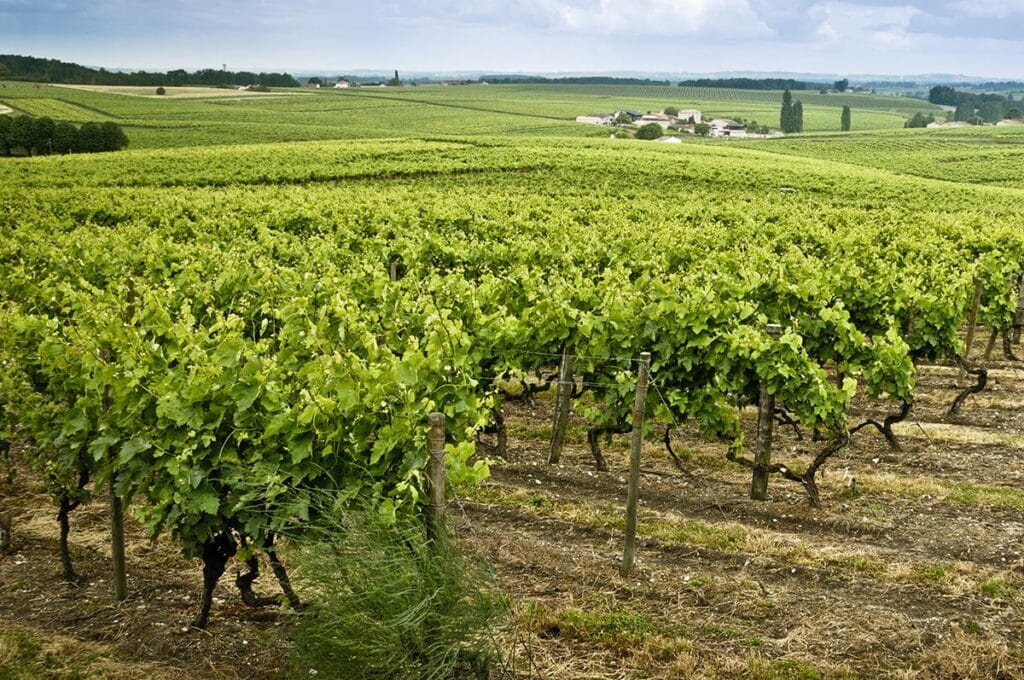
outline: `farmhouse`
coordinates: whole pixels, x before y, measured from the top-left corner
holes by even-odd
[[[352,87],[352,83],[350,81],[343,79],[338,79],[333,87],[337,89],[341,89],[348,88]]]
[[[939,128],[955,128],[970,127],[970,123],[963,121],[958,121],[940,122],[936,121],[929,124],[925,127],[934,129]]]
[[[684,122],[691,122],[695,124],[699,124],[702,123],[702,112],[698,110],[679,110],[675,117],[678,120]]]
[[[747,130],[746,126],[734,120],[725,118],[718,118],[710,121],[710,137],[717,137],[739,138],[747,136]]]
[[[668,129],[672,125],[676,124],[677,120],[676,118],[663,114],[651,113],[643,115],[634,121],[636,124],[641,126],[651,124],[656,124],[660,126],[664,129]]]
[[[654,123],[665,129],[672,127],[683,129],[685,126],[701,122],[702,116],[700,110],[691,110],[679,111],[678,115],[673,116],[660,112],[651,112],[645,113],[634,110],[623,110],[610,113],[594,113],[578,116],[575,120],[579,123],[608,126],[615,124],[616,120],[623,116],[629,119],[630,123],[640,126]]]
[[[575,120],[579,123],[598,125],[611,125],[614,120],[614,116],[611,114],[603,114],[594,113],[582,116],[578,116]]]

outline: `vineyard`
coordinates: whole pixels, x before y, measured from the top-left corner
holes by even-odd
[[[621,109],[660,110],[668,106],[701,109],[707,119],[719,116],[740,117],[778,128],[782,93],[772,92],[666,87],[500,85],[451,87],[365,88],[350,90],[275,90],[272,96],[213,90],[203,98],[153,97],[118,93],[112,89],[92,90],[68,87],[0,82],[0,102],[22,111],[75,122],[112,119],[125,126],[134,148],[149,148],[340,139],[462,137],[486,140],[495,137],[606,137],[608,131],[574,123],[575,117],[594,111],[612,111]],[[939,108],[922,100],[870,95],[824,95],[801,91],[806,131],[837,131],[843,104],[853,107],[853,130],[884,130],[902,128],[907,118],[915,112],[940,112]]]
[[[231,575],[269,563],[287,605],[310,599],[301,572],[290,572],[288,536],[301,532],[323,494],[368,504],[390,521],[419,511],[429,490],[427,416],[445,413],[449,527],[465,549],[487,555],[508,597],[509,622],[500,632],[507,677],[1010,678],[1024,673],[1021,452],[1024,367],[1019,360],[1024,242],[1021,188],[1010,172],[1016,147],[893,133],[753,145],[689,144],[668,148],[623,140],[571,139],[575,126],[555,120],[415,102],[335,93],[224,102],[164,102],[79,91],[71,95],[140,129],[175,124],[160,134],[216,136],[223,123],[190,112],[224,111],[259,140],[282,110],[303,115],[296,137],[328,129],[338,101],[357,120],[419,118],[406,139],[268,143],[129,151],[101,158],[59,157],[0,162],[0,429],[9,445],[0,515],[12,516],[12,553],[0,559],[0,660],[30,653],[43,666],[69,651],[90,660],[81,675],[107,675],[121,661],[150,677],[277,677],[286,664],[288,613],[237,607]],[[642,421],[637,564],[620,575],[632,418],[642,352],[651,353],[650,389],[637,405]],[[112,595],[108,509],[128,515],[125,598]],[[549,460],[553,429],[566,433],[562,456]],[[768,481],[766,500],[750,500],[751,484]],[[372,136],[379,123],[352,126],[352,136]],[[37,642],[59,632],[64,653]],[[320,677],[347,677],[337,669],[315,669]]]

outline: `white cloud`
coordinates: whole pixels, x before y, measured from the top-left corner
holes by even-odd
[[[914,19],[925,14],[922,10],[909,5],[895,6],[873,6],[834,2],[815,5],[810,8],[809,15],[816,21],[815,37],[822,43],[841,43],[845,45],[888,50],[899,50],[911,48],[915,42],[909,29]]]
[[[952,4],[953,9],[969,17],[982,18],[1004,18],[1019,14],[1024,14],[1024,0],[960,0]]]
[[[733,37],[767,36],[772,32],[752,8],[748,0],[561,0],[523,0],[514,3],[494,0],[450,0],[444,3],[419,1],[411,7],[406,3],[393,5],[393,11],[402,14],[418,11],[436,18],[486,23],[500,22],[582,34],[684,36],[700,33],[726,35]]]

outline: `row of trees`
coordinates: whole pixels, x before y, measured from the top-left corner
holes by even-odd
[[[205,69],[189,72],[181,68],[164,73],[140,71],[131,73],[113,72],[102,69],[94,69],[77,64],[57,60],[15,55],[0,55],[0,79],[55,83],[109,85],[146,86],[152,85],[177,86],[194,85],[205,86],[261,84],[270,87],[298,87],[299,83],[288,73],[276,73],[235,72],[219,69]]]
[[[788,89],[784,91],[780,119],[780,127],[783,133],[790,133],[803,132],[804,127],[803,116],[803,106],[800,100],[793,101],[791,93]]]
[[[991,93],[978,94],[964,91],[960,91],[948,86],[934,86],[929,92],[929,101],[936,104],[956,107],[953,116],[954,121],[972,122],[975,117],[981,122],[993,123],[1006,118],[1022,118],[1022,111],[1018,103],[1014,99],[1012,93],[1007,96]]]
[[[67,122],[56,122],[48,117],[35,118],[27,115],[14,116],[0,116],[0,154],[11,156],[16,150],[27,156],[59,153],[89,153],[120,150],[128,146],[128,138],[119,124],[112,122],[97,123],[93,122],[86,123],[79,127]]]

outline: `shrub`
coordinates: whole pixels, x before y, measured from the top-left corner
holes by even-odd
[[[295,677],[363,679],[445,679],[471,671],[485,671],[492,653],[489,633],[503,611],[501,599],[494,594],[493,577],[485,566],[461,555],[448,541],[428,542],[418,518],[401,519],[394,525],[388,525],[377,511],[365,510],[356,512],[333,512],[322,515],[311,530],[308,524],[297,538],[290,558],[309,593],[303,597],[309,604],[294,628],[294,647],[289,663]]]
[[[660,137],[664,134],[664,130],[658,123],[649,123],[639,128],[634,136],[638,139],[652,140]]]
[[[156,88],[156,95],[161,95],[161,96],[166,94],[166,92],[165,88],[161,86]]]

